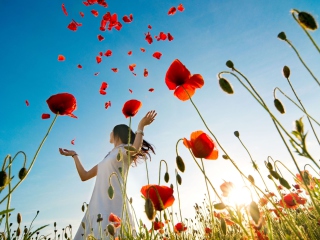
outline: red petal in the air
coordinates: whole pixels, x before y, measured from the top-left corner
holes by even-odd
[[[81,66],[79,63],[77,67],[81,69],[82,68],[82,64]]]
[[[80,12],[80,16],[83,17],[84,17],[84,13],[82,12]]]
[[[160,52],[155,52],[153,55],[154,58],[160,59],[162,55],[162,53]]]
[[[167,34],[168,38],[168,41],[172,41],[174,39],[172,35],[169,33]]]
[[[153,41],[152,37],[149,32],[145,34],[145,38],[148,43],[151,44]]]
[[[177,10],[181,11],[181,12],[185,10],[184,6],[181,4],[177,7]]]
[[[100,41],[104,40],[104,37],[103,36],[99,34],[98,37],[99,42]]]
[[[68,14],[66,9],[64,3],[62,5],[62,9],[65,15],[68,16]]]
[[[131,14],[130,13],[129,17],[125,15],[123,18],[123,21],[126,23],[131,23],[133,19],[133,15]]]
[[[83,3],[85,6],[89,6],[90,5],[87,1],[83,1]]]
[[[133,72],[132,73],[135,77],[137,74]]]
[[[129,91],[131,94],[133,92],[130,88]]]
[[[102,82],[100,89],[101,89],[105,90],[108,86],[109,85],[105,82]]]
[[[98,53],[100,54],[98,55],[103,56],[103,53],[101,52]]]
[[[95,75],[93,76],[98,76],[99,74],[99,72],[97,72],[93,74]]]
[[[42,119],[46,119],[50,118],[50,114],[48,114],[44,113],[43,115],[42,113]]]
[[[98,11],[94,10],[91,10],[91,12],[96,18],[99,14]]]
[[[163,41],[167,39],[167,35],[165,33],[161,32],[160,32],[158,37],[157,38],[158,41],[163,40]]]
[[[99,91],[101,95],[106,95],[106,91],[102,89],[99,90],[101,91]]]
[[[118,72],[118,68],[112,68],[111,70],[116,73]]]
[[[176,12],[176,8],[175,7],[171,7],[168,12],[168,15],[174,15]]]
[[[148,70],[146,69],[144,69],[144,77],[147,77],[148,75]]]
[[[105,103],[105,109],[109,109],[107,108],[111,106],[111,101],[109,101]]]
[[[77,25],[73,22],[72,22],[66,27],[72,31],[76,31],[77,29]]]
[[[129,56],[132,55],[132,51],[130,50],[128,53]]]
[[[129,70],[132,71],[134,71],[134,69],[136,66],[136,64],[130,64],[129,66]]]
[[[96,60],[98,64],[101,63],[102,59],[100,56],[96,56]]]
[[[62,55],[58,55],[58,61],[65,61],[65,57]]]
[[[151,88],[147,91],[153,92],[154,90],[154,88]]]
[[[112,55],[112,51],[111,50],[107,50],[104,55],[107,57],[111,56]]]
[[[71,144],[74,145],[75,139],[73,139],[72,141],[71,139]]]
[[[147,26],[149,27],[147,28],[152,29],[152,26],[150,25]]]
[[[140,48],[141,52],[145,52],[146,50],[144,48]]]
[[[25,102],[27,107],[28,105],[29,107],[29,101],[27,100]]]
[[[78,28],[78,26],[82,26],[82,23],[80,23],[76,22],[73,18],[72,21]]]

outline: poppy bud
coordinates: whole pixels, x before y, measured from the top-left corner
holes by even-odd
[[[300,118],[300,119],[295,121],[296,126],[296,130],[300,133],[303,134],[304,130],[304,125],[302,121],[302,118]]]
[[[290,190],[291,188],[291,186],[289,184],[284,178],[280,177],[279,179],[279,183],[283,186]]]
[[[267,162],[266,166],[269,170],[273,170],[273,167],[271,163],[269,162]]]
[[[64,236],[67,240],[68,237],[66,232],[65,232]]]
[[[81,222],[82,228],[85,229],[85,222]]]
[[[164,179],[167,184],[169,180],[169,175],[167,171],[164,176]]]
[[[113,199],[114,195],[114,190],[111,184],[108,189],[108,195],[110,199]]]
[[[147,198],[145,204],[145,211],[148,218],[148,219],[152,221],[154,218],[156,213],[155,212],[154,206],[150,198]]]
[[[122,174],[122,167],[119,167],[118,169],[120,174]]]
[[[286,66],[284,66],[283,69],[283,75],[285,78],[289,78],[290,76],[290,68]]]
[[[170,188],[173,189],[174,188],[172,183],[171,185],[170,183]]]
[[[56,227],[56,222],[54,222],[54,227]]]
[[[270,173],[275,179],[279,179],[280,177],[280,176],[276,171],[270,170]]]
[[[233,94],[234,93],[233,89],[231,85],[226,79],[222,78],[219,79],[219,84],[222,90],[227,93],[229,94]]]
[[[287,39],[286,36],[284,32],[280,32],[278,35],[278,38],[285,41]]]
[[[186,171],[185,170],[185,165],[183,159],[178,155],[176,158],[176,162],[178,169],[182,172]]]
[[[220,224],[223,234],[226,235],[227,229],[226,223],[224,219],[225,218],[221,218],[220,220]]]
[[[82,210],[83,213],[85,211],[85,207],[83,203],[81,210]]]
[[[107,226],[107,230],[110,235],[113,236],[115,235],[115,228],[113,224],[108,224]]]
[[[22,220],[22,217],[20,213],[18,213],[17,216],[17,223],[20,224]]]
[[[27,234],[28,230],[25,226],[24,231],[24,233]]]
[[[253,220],[257,225],[258,223],[260,218],[260,214],[258,205],[253,201],[252,201],[249,207],[249,209],[250,215]]]
[[[98,214],[97,218],[97,222],[101,222],[103,220],[102,215],[103,214]]]
[[[5,171],[0,171],[0,190],[3,190],[9,182],[9,177]]]
[[[240,136],[238,131],[235,131],[234,134],[238,139],[239,137]]]
[[[129,202],[131,205],[133,201],[132,197],[130,197]]]
[[[180,175],[178,173],[176,176],[176,179],[179,185],[181,185],[182,181],[182,179]]]
[[[274,104],[277,110],[282,114],[286,113],[285,112],[285,110],[283,106],[283,105],[279,99],[275,98],[274,100]]]
[[[17,236],[19,237],[21,233],[20,227],[18,227],[16,233]]]
[[[303,178],[306,184],[306,185],[310,185],[310,181],[308,172],[304,172],[303,174]]]
[[[298,20],[302,27],[309,30],[316,30],[318,27],[316,22],[314,18],[311,14],[304,12],[299,12],[298,15]]]
[[[117,160],[118,162],[122,160],[123,158],[123,154],[121,149],[119,149],[117,156]]]
[[[255,181],[253,177],[250,175],[248,175],[248,178],[252,185],[254,185]]]
[[[226,62],[226,66],[232,69],[234,68],[234,65],[232,61],[230,60],[229,60]]]
[[[267,177],[272,180],[272,176],[270,175],[267,176]]]
[[[24,179],[27,174],[27,169],[23,167],[24,168],[20,168],[22,169],[20,170],[18,175],[20,180]]]
[[[222,155],[223,159],[228,160],[230,158],[226,155]]]

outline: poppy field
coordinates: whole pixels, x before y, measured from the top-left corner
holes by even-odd
[[[184,43],[168,24],[162,25],[156,21],[152,23],[143,22],[145,29],[139,33],[135,32],[129,42],[142,41],[138,49],[122,45],[121,55],[115,46],[122,31],[130,31],[130,26],[142,20],[134,13],[120,14],[113,10],[113,3],[102,0],[85,0],[76,9],[77,15],[68,10],[71,3],[60,3],[59,13],[69,22],[63,26],[66,35],[79,33],[86,25],[89,17],[100,23],[94,27],[98,32],[92,44],[75,51],[74,56],[66,50],[73,47],[69,45],[62,51],[53,53],[56,63],[68,65],[62,69],[72,68],[81,71],[89,68],[87,48],[107,42],[90,60],[96,67],[88,70],[93,81],[80,92],[72,91],[84,83],[79,80],[76,84],[58,83],[67,90],[53,93],[45,97],[45,110],[36,119],[47,123],[45,132],[36,133],[43,136],[32,157],[23,150],[5,156],[0,174],[0,239],[24,240],[39,239],[72,240],[78,227],[70,224],[61,227],[59,221],[44,223],[47,219],[40,215],[41,208],[25,226],[23,221],[24,211],[31,213],[26,209],[16,209],[12,203],[18,188],[24,188],[23,183],[31,178],[37,165],[46,156],[39,154],[47,151],[46,145],[71,144],[66,147],[90,152],[76,135],[63,135],[72,124],[82,118],[95,119],[104,118],[108,120],[115,116],[107,114],[116,109],[129,127],[135,132],[134,123],[142,113],[144,105],[151,107],[171,104],[162,100],[165,96],[156,95],[162,86],[170,94],[171,100],[180,104],[175,113],[162,111],[165,120],[160,131],[169,132],[166,139],[151,138],[146,132],[145,138],[157,147],[157,141],[170,142],[172,150],[170,159],[163,160],[161,155],[165,150],[160,148],[152,159],[129,144],[125,146],[127,159],[120,150],[116,161],[130,160],[133,155],[145,156],[145,160],[132,165],[129,172],[137,175],[136,166],[146,177],[136,190],[128,172],[120,171],[109,176],[109,187],[105,192],[111,200],[114,196],[114,189],[110,181],[112,177],[122,178],[122,198],[129,201],[123,205],[121,216],[97,214],[96,222],[99,226],[99,235],[86,231],[85,222],[79,224],[84,230],[82,237],[86,240],[103,239],[227,239],[252,240],[301,239],[320,239],[320,162],[315,150],[319,148],[320,142],[318,135],[320,123],[312,112],[317,104],[317,100],[304,102],[303,98],[308,95],[309,100],[320,85],[314,63],[309,64],[308,59],[283,30],[273,37],[290,51],[290,56],[297,64],[292,68],[284,64],[277,71],[285,83],[273,89],[271,104],[266,97],[266,91],[270,95],[270,89],[262,91],[255,87],[256,81],[251,79],[242,65],[232,60],[223,61],[223,69],[216,73],[215,84],[224,97],[213,100],[201,92],[210,81],[200,72],[207,63],[205,59],[192,66],[185,58],[170,55],[170,63],[161,68],[161,80],[153,81],[158,78],[154,65],[158,64],[172,52],[179,51],[174,42]],[[241,87],[241,94],[250,96],[250,104],[259,106],[259,118],[267,119],[277,135],[268,140],[269,145],[262,148],[273,148],[272,143],[281,143],[281,152],[286,152],[287,159],[283,160],[270,156],[261,156],[262,160],[257,161],[246,142],[246,135],[259,135],[254,125],[252,132],[229,130],[228,121],[238,122],[238,115],[245,115],[253,109],[248,105],[236,112],[225,99],[235,96]],[[319,40],[313,37],[318,30],[317,17],[305,10],[291,9],[288,17],[294,23],[298,34],[311,49],[314,56],[320,53]],[[231,132],[245,154],[246,166],[219,135],[214,127],[215,120],[208,117],[219,118],[220,113],[214,111],[218,104],[224,112],[234,111],[235,115],[224,119],[223,130],[226,134]],[[178,17],[188,13],[187,3],[164,4],[167,10],[163,15],[168,18]],[[191,209],[185,209],[183,203],[199,196],[197,185],[205,191],[203,201],[195,203]],[[298,118],[291,119],[292,129],[282,122],[282,117],[292,110],[298,112]],[[126,71],[128,82],[115,83],[110,76],[118,76]],[[295,72],[304,72],[303,85],[295,86]],[[177,138],[175,133],[188,124],[194,129]],[[93,87],[100,98],[98,103],[95,97],[88,96],[89,100],[83,101],[81,94],[90,95]],[[36,104],[30,93],[30,99],[24,99],[23,106],[29,109]],[[93,122],[84,127],[104,132],[104,127]],[[85,200],[81,200],[81,214],[86,214],[89,206]],[[58,142],[48,142],[57,125]],[[57,187],[62,174],[52,167]],[[62,192],[61,200],[74,197],[71,186],[70,193]],[[216,181],[213,170],[223,172],[223,179]],[[128,210],[132,213],[135,224],[134,228],[127,219]],[[104,112],[100,115],[94,115],[90,110],[97,107]],[[62,128],[59,124],[61,118],[67,119]],[[259,62],[249,62],[259,70]],[[117,55],[121,59],[130,58],[119,62],[114,60]],[[102,220],[108,219],[108,225],[101,225]],[[223,169],[218,169],[214,164],[219,162]],[[166,44],[166,51],[157,44]],[[263,120],[252,125],[266,124]],[[174,121],[170,114],[179,116]],[[164,30],[158,31],[157,23]],[[78,52],[86,56],[80,59]],[[39,218],[45,218],[43,222],[38,222]],[[21,158],[23,163],[16,167]],[[283,85],[289,89],[284,92]],[[157,106],[148,103],[157,102]],[[73,184],[66,181],[62,184]],[[188,216],[191,211],[194,217]],[[238,178],[230,176],[237,174]]]

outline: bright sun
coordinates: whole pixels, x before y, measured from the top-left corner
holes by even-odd
[[[243,188],[236,186],[235,187],[232,191],[230,191],[228,198],[227,198],[230,205],[235,205],[233,206],[240,205],[249,205],[251,202],[252,201],[249,190],[247,188]]]

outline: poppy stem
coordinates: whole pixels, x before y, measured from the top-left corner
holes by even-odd
[[[166,166],[166,172],[168,172],[168,166],[166,161],[165,160],[161,160],[159,164],[159,176],[158,185],[160,185],[160,181],[161,171],[161,163],[164,162]]]
[[[175,178],[176,180],[176,184],[178,196],[178,200],[180,215],[180,219],[182,223],[182,215],[181,208],[180,199],[179,190],[178,186],[177,177]],[[178,173],[176,169],[175,168],[175,171],[176,177]]]

